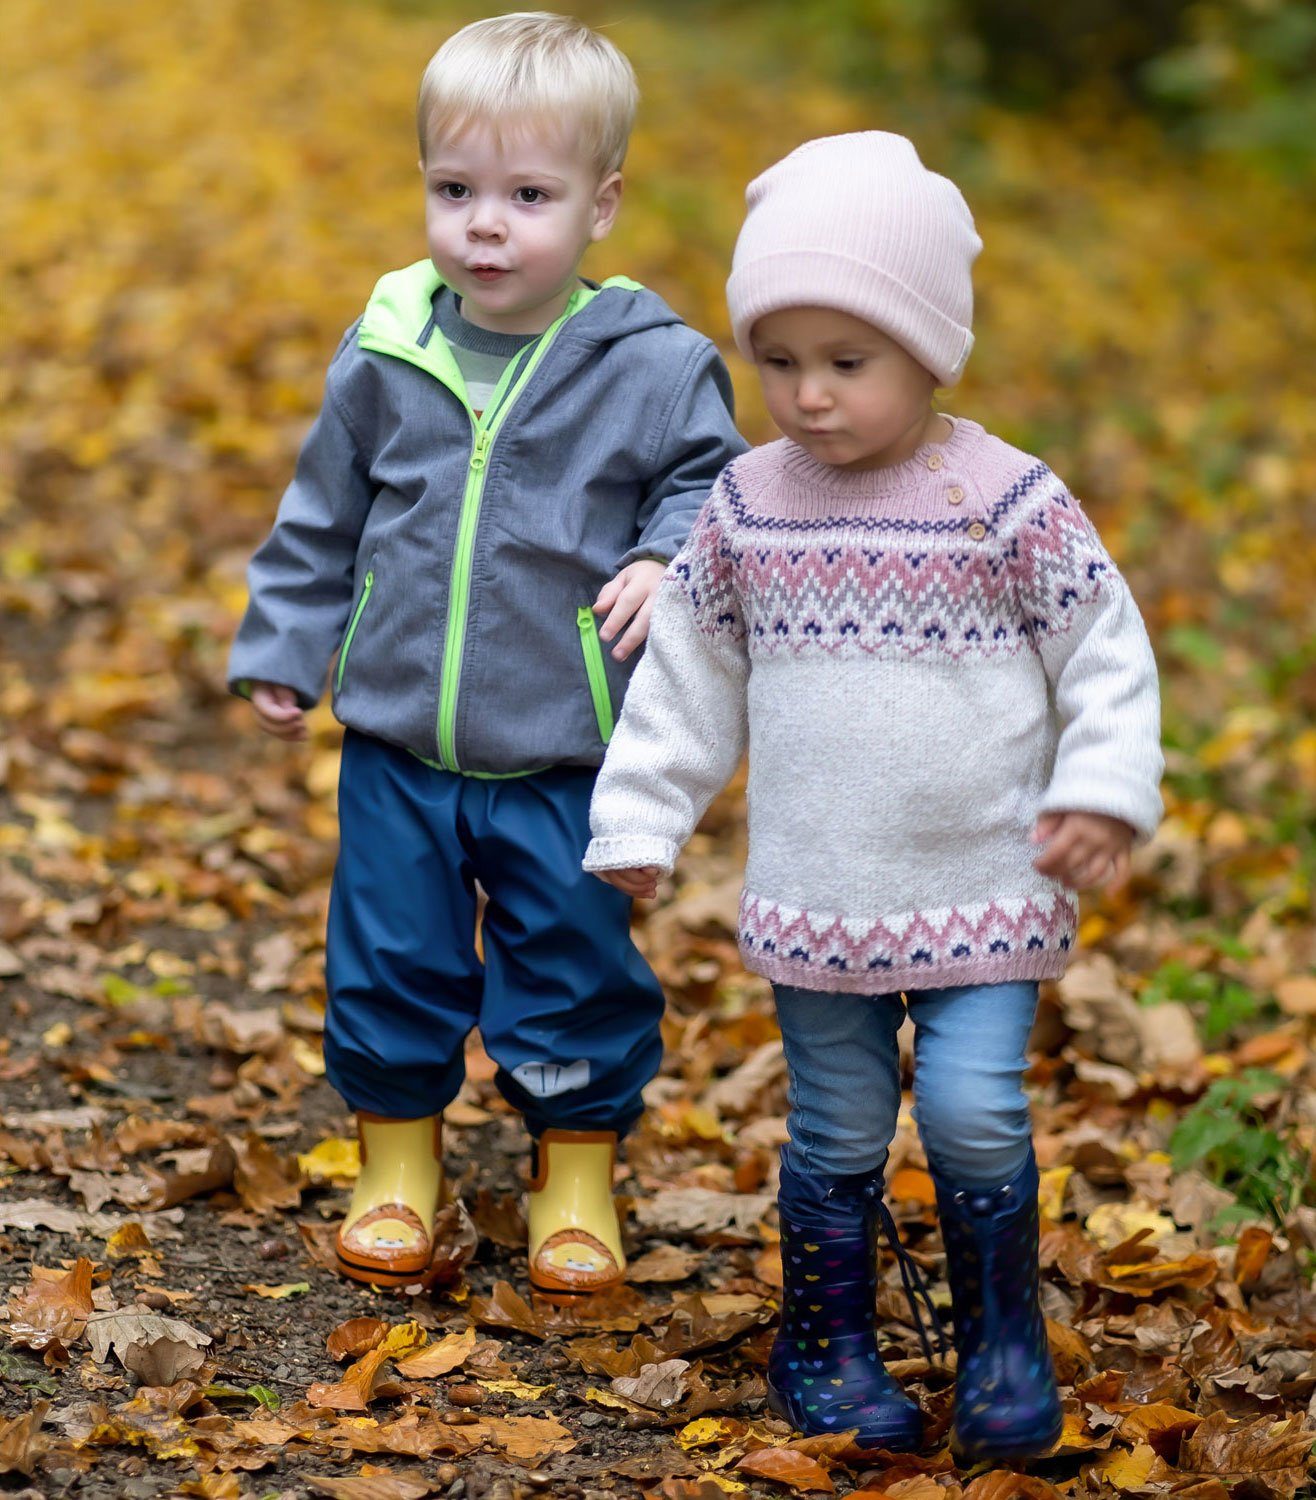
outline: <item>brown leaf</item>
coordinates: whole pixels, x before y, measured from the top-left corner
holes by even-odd
[[[407,1356],[398,1362],[398,1373],[408,1379],[430,1379],[448,1373],[464,1364],[474,1350],[477,1337],[476,1328],[472,1325],[462,1332],[447,1335],[436,1343]]]
[[[245,1206],[261,1215],[299,1206],[305,1180],[295,1162],[282,1157],[264,1140],[254,1132],[248,1132],[243,1138],[230,1137],[229,1142],[236,1158],[233,1183]]]
[[[346,1358],[356,1358],[374,1348],[381,1342],[388,1330],[388,1325],[378,1318],[358,1317],[344,1322],[336,1326],[327,1337],[326,1346],[331,1357],[340,1361]]]
[[[49,1441],[40,1432],[44,1418],[49,1408],[49,1402],[37,1401],[30,1411],[8,1421],[0,1420],[0,1473],[19,1473],[31,1476],[38,1460],[49,1446]]]
[[[692,1275],[703,1262],[704,1255],[672,1244],[662,1244],[654,1250],[638,1258],[629,1265],[627,1279],[638,1284],[667,1283],[681,1281]]]
[[[499,1280],[495,1284],[489,1297],[472,1297],[470,1305],[470,1316],[475,1323],[481,1326],[513,1329],[536,1338],[546,1337],[543,1319],[524,1300],[506,1280]]]
[[[964,1492],[964,1500],[1062,1500],[1061,1492],[1047,1482],[1037,1477],[997,1470],[980,1476],[972,1482]]]
[[[348,1368],[340,1382],[316,1382],[311,1385],[306,1395],[309,1405],[341,1411],[368,1411],[381,1368],[389,1357],[388,1351],[381,1346],[372,1349]]]
[[[430,1481],[413,1473],[376,1472],[368,1475],[340,1478],[327,1478],[307,1477],[305,1481],[311,1491],[343,1500],[420,1500],[434,1491]]]
[[[433,1286],[448,1286],[459,1280],[463,1269],[473,1256],[478,1245],[478,1234],[464,1205],[459,1199],[442,1206],[434,1221],[435,1244],[431,1264],[434,1274]]]
[[[827,1473],[817,1461],[797,1451],[785,1447],[761,1449],[746,1455],[736,1466],[737,1470],[768,1479],[797,1491],[808,1493],[835,1493],[835,1486]]]
[[[1274,1242],[1274,1237],[1270,1230],[1260,1226],[1250,1226],[1242,1231],[1236,1249],[1232,1272],[1234,1278],[1241,1286],[1256,1280],[1264,1266]]]
[[[16,1344],[39,1352],[50,1349],[57,1357],[82,1335],[93,1311],[92,1292],[92,1261],[80,1257],[69,1272],[62,1276],[40,1277],[35,1267],[29,1285],[15,1289],[10,1298],[6,1331]]]
[[[1291,1500],[1299,1485],[1305,1484],[1312,1434],[1298,1415],[1283,1423],[1264,1418],[1250,1423],[1235,1424],[1222,1412],[1212,1412],[1182,1444],[1179,1463],[1181,1471],[1226,1479],[1250,1477],[1254,1486],[1264,1486],[1266,1493],[1278,1500]]]
[[[687,1390],[686,1372],[691,1368],[689,1362],[677,1357],[642,1367],[635,1375],[618,1376],[612,1380],[612,1389],[625,1398],[639,1405],[662,1410],[674,1406],[681,1401]]]
[[[521,1206],[519,1194],[505,1194],[496,1196],[486,1187],[479,1187],[470,1214],[476,1228],[482,1237],[504,1247],[524,1252],[527,1240],[527,1225]]]
[[[93,1356],[103,1364],[111,1351],[125,1368],[145,1386],[169,1386],[199,1371],[206,1359],[204,1351],[212,1342],[210,1336],[199,1332],[184,1321],[137,1308],[127,1308],[93,1314],[86,1325]]]
[[[576,1440],[565,1427],[551,1418],[482,1416],[470,1431],[477,1431],[493,1441],[494,1447],[514,1460],[525,1462],[538,1462],[552,1455],[570,1452],[576,1445]]]

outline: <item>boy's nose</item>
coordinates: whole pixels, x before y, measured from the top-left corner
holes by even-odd
[[[505,225],[500,215],[487,210],[477,210],[472,212],[468,221],[468,235],[471,239],[502,241],[506,236]]]

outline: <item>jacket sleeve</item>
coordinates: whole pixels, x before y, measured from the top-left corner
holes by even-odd
[[[1140,843],[1151,839],[1164,813],[1158,786],[1164,766],[1160,743],[1160,707],[1157,668],[1144,623],[1126,583],[1076,499],[1051,475],[1035,500],[1025,504],[1010,550],[1026,632],[1040,656],[1052,691],[1060,732],[1053,773],[1039,810],[1045,812],[1079,811],[1106,814],[1131,824]]]
[[[582,864],[590,871],[654,865],[669,873],[707,806],[732,777],[746,748],[748,660],[745,627],[718,518],[716,490],[698,517],[688,541],[662,580],[645,652],[628,689],[623,710],[596,784],[591,806],[592,839]]]
[[[375,491],[365,464],[341,407],[331,366],[324,403],[301,449],[293,480],[282,498],[271,534],[256,552],[248,568],[249,602],[232,647],[228,668],[229,690],[249,697],[249,683],[262,680],[292,687],[302,708],[312,707],[321,697],[331,657],[340,644],[352,603],[354,568],[358,545]]]
[[[639,535],[634,545],[615,562],[617,571],[639,559],[649,557],[669,562],[680,550],[721,469],[748,448],[734,425],[734,401],[729,373],[714,344],[700,337],[675,383],[665,389],[663,412],[648,460],[649,485],[637,515]]]

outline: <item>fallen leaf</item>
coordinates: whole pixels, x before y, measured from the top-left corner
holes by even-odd
[[[377,1318],[361,1317],[345,1321],[333,1329],[326,1341],[327,1350],[334,1359],[355,1358],[376,1347],[388,1333],[388,1324]]]
[[[491,1439],[496,1449],[510,1458],[522,1462],[539,1462],[552,1455],[570,1452],[576,1445],[576,1440],[565,1427],[551,1418],[525,1417],[487,1417],[481,1416],[472,1429]]]
[[[309,1152],[298,1155],[297,1160],[301,1172],[313,1183],[328,1181],[345,1183],[355,1181],[360,1171],[359,1144],[357,1140],[340,1137],[330,1137],[321,1141]]]
[[[758,1238],[758,1225],[776,1202],[771,1194],[737,1194],[695,1187],[668,1189],[636,1204],[635,1217],[641,1226],[652,1231],[670,1235],[714,1235],[730,1230],[748,1242]]]
[[[619,1395],[642,1406],[665,1409],[678,1403],[686,1393],[685,1373],[691,1368],[689,1362],[683,1359],[675,1358],[643,1367],[635,1376],[620,1376],[613,1379],[612,1387]]]
[[[964,1500],[1062,1500],[1061,1492],[1049,1483],[1039,1478],[1006,1471],[997,1470],[980,1476],[972,1482],[964,1492]]]
[[[368,1475],[340,1478],[320,1478],[308,1476],[305,1481],[312,1492],[334,1497],[338,1500],[420,1500],[433,1492],[433,1486],[429,1480],[414,1474],[399,1474],[378,1472]]]
[[[435,1378],[460,1367],[471,1355],[475,1347],[477,1336],[477,1329],[473,1325],[459,1333],[452,1333],[428,1347],[408,1355],[398,1362],[398,1372],[407,1379],[424,1379]]]
[[[37,1463],[49,1446],[49,1440],[40,1433],[49,1405],[46,1401],[38,1401],[28,1412],[9,1420],[0,1419],[0,1473],[20,1473],[28,1476],[32,1475]]]
[[[835,1486],[825,1470],[815,1460],[788,1448],[765,1448],[747,1454],[736,1465],[737,1471],[768,1479],[797,1491],[808,1493],[835,1493]]]
[[[693,1274],[704,1261],[703,1254],[670,1244],[663,1244],[630,1263],[626,1279],[637,1284],[670,1283],[684,1280]]]
[[[131,1257],[139,1257],[151,1253],[153,1249],[151,1242],[141,1224],[135,1220],[122,1225],[111,1234],[106,1242],[106,1253],[109,1259],[113,1261]]]
[[[273,1285],[265,1284],[243,1284],[242,1290],[254,1293],[263,1298],[274,1300],[281,1300],[294,1296],[303,1295],[311,1291],[310,1282],[302,1282]]]
[[[92,1262],[79,1256],[73,1268],[64,1275],[48,1278],[40,1277],[34,1267],[31,1282],[16,1288],[11,1293],[5,1330],[16,1344],[40,1352],[49,1350],[58,1357],[84,1333],[94,1308],[92,1297]]]
[[[87,1333],[95,1359],[103,1364],[112,1351],[125,1369],[136,1376],[141,1384],[149,1386],[167,1386],[196,1373],[206,1361],[204,1350],[212,1344],[212,1339],[181,1320],[138,1308],[127,1308],[96,1313],[88,1320]]]

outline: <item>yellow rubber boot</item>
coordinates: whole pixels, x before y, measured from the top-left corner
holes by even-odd
[[[442,1190],[441,1115],[398,1120],[359,1111],[357,1121],[361,1168],[348,1212],[335,1240],[338,1269],[351,1279],[376,1285],[399,1286],[429,1282],[434,1245],[434,1222]]]
[[[621,1283],[626,1265],[612,1185],[617,1139],[614,1132],[578,1132],[550,1129],[538,1139],[537,1166],[528,1194],[529,1272],[532,1288],[550,1294],[583,1294]]]

